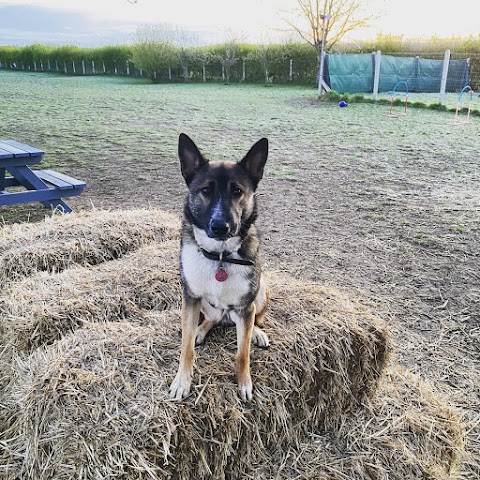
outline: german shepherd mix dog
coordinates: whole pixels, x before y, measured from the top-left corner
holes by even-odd
[[[180,268],[183,291],[182,312],[182,339],[179,370],[170,388],[170,397],[179,401],[189,395],[195,357],[194,348],[203,342],[209,331],[216,325],[235,325],[237,337],[236,373],[241,400],[252,400],[252,383],[250,373],[250,342],[265,348],[269,345],[268,337],[259,327],[263,326],[265,312],[269,298],[267,287],[258,258],[259,241],[255,225],[257,214],[255,191],[262,176],[268,153],[268,140],[264,138],[257,142],[240,162],[210,162],[204,158],[195,144],[186,134],[180,134],[178,149],[182,174],[188,187],[181,238]]]

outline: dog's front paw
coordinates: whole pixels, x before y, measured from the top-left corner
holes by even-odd
[[[180,401],[188,396],[190,392],[191,382],[191,378],[181,375],[177,375],[175,378],[170,387],[169,394],[170,399],[177,401]]]
[[[251,379],[248,379],[245,383],[241,384],[239,384],[239,393],[241,400],[245,402],[247,401],[251,401],[252,399],[252,395],[253,387]]]

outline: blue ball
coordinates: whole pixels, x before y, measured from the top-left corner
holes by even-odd
[[[344,108],[342,107],[346,107],[348,106],[347,102],[346,102],[343,100],[339,102],[339,107]]]

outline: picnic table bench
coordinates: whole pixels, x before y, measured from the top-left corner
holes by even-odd
[[[68,213],[73,210],[61,199],[65,197],[76,196],[81,194],[85,187],[86,183],[58,172],[50,170],[32,170],[29,166],[39,164],[43,158],[44,152],[34,147],[11,140],[0,140],[0,206],[40,201],[46,208],[56,208]],[[24,187],[22,188],[13,188],[13,191],[8,191],[13,187]]]

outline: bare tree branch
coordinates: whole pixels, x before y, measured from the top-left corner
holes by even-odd
[[[318,56],[320,55],[320,47],[322,42],[323,32],[323,16],[329,13],[331,17],[325,22],[325,47],[328,51],[348,33],[356,29],[368,26],[369,22],[379,15],[367,13],[367,9],[371,1],[365,0],[297,0],[297,7],[291,12],[289,16],[283,19],[292,31],[296,32],[301,38],[309,43],[316,48]]]

